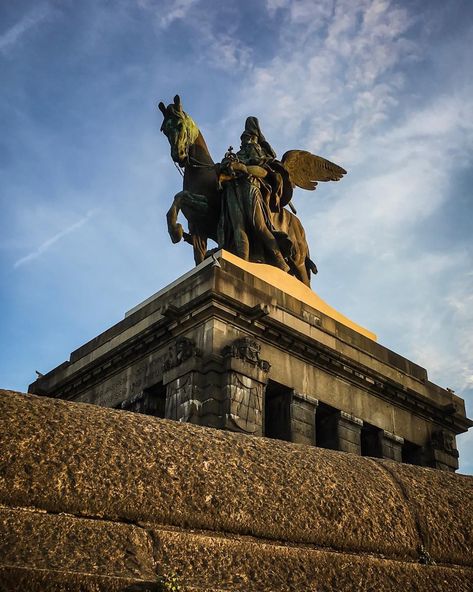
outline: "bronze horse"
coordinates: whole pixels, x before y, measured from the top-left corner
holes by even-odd
[[[207,256],[207,243],[208,237],[217,242],[217,232],[221,207],[221,192],[219,188],[219,165],[213,162],[202,134],[190,116],[183,111],[180,98],[177,94],[173,103],[166,106],[161,101],[158,106],[163,115],[161,130],[169,140],[172,160],[183,170],[183,190],[175,195],[172,205],[167,214],[168,231],[172,241],[176,243],[183,239],[193,245],[195,263],[199,264]],[[304,229],[299,219],[284,207],[280,207],[278,212],[271,212],[271,223],[279,234],[286,234],[292,247],[290,254],[287,258],[291,274],[310,287],[310,272],[317,273],[317,268],[310,258]],[[338,180],[346,171],[324,159],[303,151],[288,151],[283,157],[282,164],[287,168],[291,183],[307,189],[314,189],[317,184],[316,180]],[[188,221],[188,234],[177,220],[181,210]],[[302,169],[305,175],[299,174]]]
[[[167,214],[168,231],[173,243],[177,243],[183,238],[193,245],[195,265],[202,262],[206,255],[208,237],[217,242],[217,228],[220,212],[220,196],[218,186],[217,169],[210,155],[204,139],[194,122],[182,109],[180,98],[176,95],[174,102],[166,107],[161,101],[158,106],[164,117],[161,130],[169,140],[172,160],[184,170],[183,177],[183,190],[175,195],[172,205]],[[189,233],[185,233],[181,225],[177,221],[179,211],[182,211],[188,222]]]

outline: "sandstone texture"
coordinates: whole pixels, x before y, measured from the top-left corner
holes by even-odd
[[[98,590],[124,590],[134,582],[152,589],[157,574],[178,573],[184,590],[314,590],[321,591],[376,590],[465,591],[473,589],[473,478],[274,440],[241,435],[126,412],[0,390],[0,590]]]

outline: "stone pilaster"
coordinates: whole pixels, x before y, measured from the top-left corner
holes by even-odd
[[[361,431],[363,424],[362,420],[354,416],[343,411],[340,411],[336,416],[338,423],[337,428],[338,450],[346,452],[351,452],[360,455],[361,453]]]
[[[432,433],[431,440],[426,452],[427,456],[427,462],[428,466],[439,469],[453,472],[457,470],[459,465],[458,461],[459,455],[456,445],[455,436],[451,433],[445,430],[437,430]]]
[[[291,441],[295,443],[315,445],[315,415],[318,404],[318,400],[310,398],[305,395],[294,391],[292,395],[291,406]]]
[[[402,447],[404,443],[404,439],[386,430],[380,431],[381,449],[382,458],[393,460],[400,462],[402,462]]]
[[[224,360],[224,374],[222,387],[224,402],[224,410],[223,427],[230,430],[259,436],[263,435],[263,401],[265,387],[267,383],[270,366],[269,362],[259,359],[260,345],[253,339],[246,337],[235,341],[230,345],[223,348],[222,353]]]
[[[201,377],[201,354],[192,340],[180,336],[169,348],[168,354],[164,363],[163,384],[166,388],[165,418],[169,419],[200,424],[202,400]]]

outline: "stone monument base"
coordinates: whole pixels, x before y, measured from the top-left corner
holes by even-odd
[[[301,282],[274,267],[246,262],[225,251],[221,251],[127,313],[123,320],[72,353],[69,360],[30,385],[30,393],[145,413],[174,420],[375,457],[448,470],[457,470],[459,460],[454,437],[473,425],[466,417],[463,401],[452,392],[430,382],[425,369],[377,343],[376,336],[333,309]]]

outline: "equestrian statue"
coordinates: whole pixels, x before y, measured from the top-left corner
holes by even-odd
[[[161,129],[170,143],[172,159],[183,175],[183,190],[176,194],[167,215],[168,230],[172,241],[176,243],[183,239],[192,245],[196,266],[217,249],[207,250],[207,239],[212,239],[217,245],[248,261],[273,265],[294,276],[310,287],[310,273],[317,273],[317,269],[310,257],[305,232],[291,201],[295,186],[314,191],[319,181],[338,181],[347,173],[343,168],[321,157],[302,150],[291,150],[285,153],[280,161],[262,133],[257,117],[248,117],[241,138],[241,147],[235,154],[231,146],[220,163],[214,163],[201,132],[191,117],[183,111],[180,98],[177,94],[173,102],[166,107],[162,101],[157,105],[163,116]],[[188,232],[184,231],[177,218],[181,210],[188,222]]]

